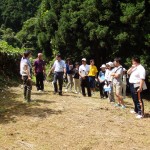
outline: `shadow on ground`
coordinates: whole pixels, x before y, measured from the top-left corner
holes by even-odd
[[[6,124],[12,122],[16,122],[18,117],[23,116],[29,116],[34,117],[45,118],[49,116],[50,115],[57,115],[62,114],[62,111],[60,110],[56,110],[50,109],[46,107],[44,108],[40,107],[43,102],[44,105],[44,103],[48,105],[52,103],[55,103],[55,101],[42,100],[38,99],[35,100],[31,103],[23,103],[22,100],[20,100],[18,99],[22,97],[21,93],[19,94],[17,94],[10,91],[12,90],[2,90],[4,91],[0,92],[0,124]]]

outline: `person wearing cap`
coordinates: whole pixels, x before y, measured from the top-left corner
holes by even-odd
[[[132,66],[127,72],[130,76],[129,81],[130,85],[130,89],[132,97],[134,104],[134,110],[129,111],[133,114],[134,114],[138,115],[135,117],[138,119],[140,119],[144,117],[144,103],[142,99],[142,95],[141,94],[143,90],[147,89],[145,82],[146,73],[145,69],[140,63],[140,58],[138,56],[134,56],[132,59]]]
[[[38,53],[38,57],[35,61],[34,64],[34,72],[36,79],[36,83],[37,91],[43,91],[44,89],[44,76],[46,75],[45,62],[42,57],[42,53]]]
[[[81,85],[79,77],[80,76],[79,73],[79,64],[77,61],[75,64],[75,68],[73,70],[73,79],[75,92],[76,94],[81,93]]]
[[[114,65],[115,67],[112,71],[111,75],[113,78],[113,89],[114,95],[115,95],[118,102],[119,103],[115,104],[116,107],[120,107],[121,105],[121,108],[125,109],[126,108],[123,100],[122,93],[122,82],[123,72],[123,68],[121,64],[121,58],[115,58],[114,61]]]
[[[82,93],[83,96],[86,96],[85,89],[86,88],[87,88],[87,92],[89,97],[91,97],[91,91],[89,83],[89,79],[88,75],[90,70],[90,66],[86,64],[86,60],[84,57],[82,60],[82,64],[79,68],[79,73],[81,81],[81,85]]]
[[[66,63],[66,71],[68,83],[66,87],[66,90],[65,91],[67,92],[69,88],[70,93],[72,91],[73,83],[73,65],[70,58],[67,58]]]
[[[27,102],[31,102],[31,92],[32,88],[31,73],[32,68],[29,58],[31,57],[31,53],[30,51],[26,51],[25,50],[24,55],[21,60],[20,65],[20,73],[22,77],[23,83],[23,90],[24,100]]]
[[[53,65],[48,74],[48,76],[50,75],[53,70],[54,72],[54,82],[53,80],[54,88],[54,94],[59,93],[59,95],[62,95],[63,78],[66,74],[66,65],[64,60],[62,60],[61,56],[59,53],[56,57],[56,59]],[[57,85],[57,84],[57,80],[59,84],[59,91]]]
[[[110,91],[109,89],[108,94],[109,102],[115,102],[113,90],[112,78],[113,79],[111,75],[112,71],[114,67],[114,66],[113,62],[109,62],[107,63],[106,64],[108,69],[107,70],[105,76],[106,81],[107,81],[109,88],[110,86]]]
[[[93,59],[91,59],[90,62],[90,70],[88,75],[89,77],[89,82],[91,90],[91,92],[92,90],[94,95],[95,89],[95,80],[97,77],[97,75],[98,71],[96,66],[94,65],[95,63]]]
[[[104,91],[104,87],[106,79],[105,79],[106,65],[104,64],[100,67],[101,71],[99,73],[98,77],[99,83],[100,97],[101,99],[106,98],[108,97],[107,93],[108,92]]]
[[[126,93],[127,81],[127,71],[124,67],[123,69],[123,80],[122,87],[123,99],[127,98],[126,97]]]

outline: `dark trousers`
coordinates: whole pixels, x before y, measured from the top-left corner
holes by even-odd
[[[36,76],[36,84],[37,90],[44,90],[44,76],[43,72],[39,72],[41,73],[37,73]]]
[[[27,79],[29,78],[26,76],[21,77],[23,78],[23,87],[24,99],[28,101],[29,103],[31,100],[31,95],[32,85],[32,81]]]
[[[134,84],[130,84],[130,88],[131,94],[133,100],[134,106],[134,111],[140,115],[144,115],[144,105],[141,94],[140,92],[137,92],[137,89],[140,87],[134,88]]]
[[[61,72],[55,72],[54,75],[54,92],[58,92],[61,94],[62,94],[63,78],[63,74],[65,73]],[[59,87],[59,91],[58,91],[57,82],[58,80]]]
[[[101,82],[103,83],[99,83],[100,96],[102,98],[106,97],[107,99],[108,97],[107,91],[106,93],[104,90],[104,88],[105,82]]]
[[[86,96],[85,89],[86,88],[87,88],[87,92],[89,97],[91,96],[91,91],[89,82],[89,78],[87,77],[84,78],[86,79],[81,78],[81,82],[82,94],[84,96]]]

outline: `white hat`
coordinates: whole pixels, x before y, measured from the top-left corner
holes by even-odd
[[[105,64],[108,65],[111,67],[115,67],[114,66],[113,62],[109,62]]]
[[[86,58],[82,58],[82,61],[86,61]]]
[[[106,68],[106,65],[104,64],[99,68]]]

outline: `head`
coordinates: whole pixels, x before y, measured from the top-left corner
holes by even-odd
[[[94,59],[91,59],[90,61],[90,65],[94,66],[93,65],[95,64]]]
[[[71,63],[71,59],[69,58],[67,58],[66,61],[67,64],[70,64]]]
[[[114,66],[117,67],[121,65],[121,59],[122,58],[118,57],[114,59]]]
[[[43,55],[41,54],[43,53],[38,53],[38,59],[41,60],[42,60]]]
[[[31,51],[27,50],[24,52],[24,56],[22,57],[26,58],[30,58],[31,56]]]
[[[86,58],[83,58],[82,60],[82,64],[85,65],[86,65]]]
[[[138,56],[134,56],[132,59],[132,65],[138,66],[140,63],[140,58]]]
[[[111,70],[114,66],[113,62],[108,62],[106,65],[109,70]]]
[[[77,68],[79,68],[79,63],[77,61],[75,64],[76,69]]]
[[[56,60],[60,61],[61,59],[61,55],[59,54],[56,55]]]
[[[100,67],[101,71],[105,71],[106,69],[106,65],[104,64]]]

